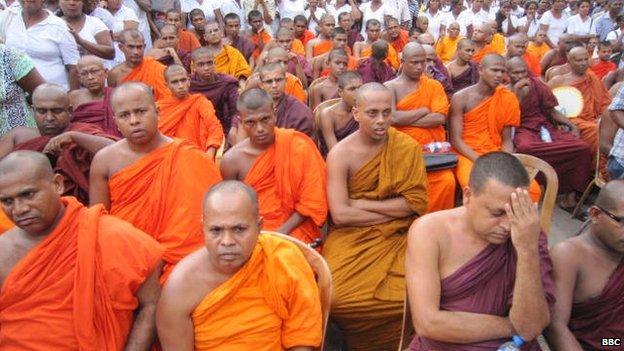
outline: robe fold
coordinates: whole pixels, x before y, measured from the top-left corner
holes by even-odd
[[[89,174],[91,162],[94,154],[72,142],[69,146],[65,147],[58,156],[48,155],[55,173],[63,175],[64,191],[64,195],[74,196],[80,201],[85,204],[89,204]],[[73,131],[91,135],[104,137],[117,141],[116,137],[108,135],[92,124],[78,123],[71,123],[63,132]],[[15,145],[13,150],[27,150],[39,152],[43,152],[44,148],[53,137],[51,136],[41,136]]]
[[[526,53],[522,56],[522,58],[525,62],[530,72],[531,73],[536,77],[540,77],[542,72],[541,70],[540,59],[536,56],[528,52],[524,52]]]
[[[347,45],[350,49],[353,49],[354,44],[359,41],[363,41],[365,40],[358,29],[354,28],[349,30],[347,33],[348,34]]]
[[[308,42],[316,37],[312,32],[306,29],[301,37],[296,37],[296,39],[299,39],[305,47],[306,44],[307,45]]]
[[[359,129],[359,123],[351,115],[351,117],[344,126],[341,127],[334,130],[334,134],[338,142],[345,138]],[[319,132],[319,147],[323,155],[327,155],[328,149],[325,140]]]
[[[490,44],[486,44],[484,47],[474,53],[472,60],[472,61],[476,63],[480,63],[481,61],[486,55],[491,54],[495,54],[497,53],[494,48]]]
[[[112,108],[110,104],[110,99],[114,88],[105,87],[103,100],[91,101],[77,106],[72,113],[71,123],[80,123],[93,124],[107,134],[121,138],[122,136],[120,132],[117,128],[114,120]]]
[[[263,46],[270,42],[272,38],[270,34],[264,29],[263,29],[258,33],[252,33],[249,37],[250,41],[255,45],[255,49],[252,53],[252,56],[256,61],[260,55],[261,51],[261,46],[265,47]]]
[[[283,350],[298,346],[320,346],[322,339],[322,316],[318,289],[313,272],[300,250],[295,244],[268,234],[263,234],[258,237],[258,241],[249,260],[229,279],[208,293],[194,310],[191,316],[194,327],[194,345],[196,351],[221,350],[249,350],[266,351]]]
[[[332,50],[333,46],[333,41],[331,40],[323,40],[313,46],[312,50],[313,52],[313,57],[319,56]]]
[[[388,49],[386,61],[393,69],[398,70],[400,66],[400,62],[399,57],[396,50],[390,45],[389,44]],[[372,45],[368,45],[365,49],[361,50],[360,57],[362,58],[366,58],[371,56],[372,54]]]
[[[215,56],[215,60],[216,72],[226,74],[233,76],[238,79],[242,77],[249,77],[251,74],[251,70],[247,62],[240,51],[229,45],[223,45],[221,52]]]
[[[139,306],[135,293],[159,263],[163,249],[150,237],[126,222],[107,214],[102,205],[87,208],[72,197],[64,197],[60,199],[65,206],[65,212],[52,232],[26,254],[11,270],[4,282],[0,294],[0,349],[9,351],[26,350],[81,350],[116,351],[124,349],[134,318],[134,310]]]
[[[216,73],[213,82],[208,82],[203,80],[196,75],[191,76],[191,84],[190,91],[194,93],[201,93],[212,102],[217,117],[221,123],[225,136],[231,128],[233,118],[238,114],[236,103],[238,99],[238,81],[232,76],[220,73]]]
[[[590,66],[591,71],[600,79],[601,79],[608,73],[617,69],[617,65],[611,61],[605,61],[598,59],[597,62]]]
[[[574,303],[572,309],[568,327],[584,350],[592,351],[613,350],[621,350],[622,346],[603,346],[601,342],[601,338],[621,338],[624,333],[624,296],[624,260],[621,260],[619,264],[609,279],[599,295],[586,301]]]
[[[426,107],[433,113],[440,113],[447,117],[449,109],[449,102],[441,84],[437,81],[422,75],[418,84],[418,88],[407,95],[397,103],[396,110],[403,111],[415,110],[419,108]],[[455,199],[455,179],[453,171],[450,168],[445,170],[427,172],[428,189],[428,207],[427,212],[431,212],[453,208]],[[396,129],[409,135],[422,146],[434,142],[443,142],[447,140],[444,125],[428,128],[409,126],[397,126]]]
[[[420,146],[408,136],[390,127],[387,141],[378,154],[371,159],[348,179],[349,198],[354,199],[382,200],[400,196],[404,197],[415,214],[377,225],[336,227],[331,228],[323,252],[332,273],[333,282],[332,307],[332,317],[338,323],[349,350],[396,350],[400,338],[405,290],[405,255],[408,229],[415,218],[425,213],[427,206],[426,172]]]
[[[256,49],[256,45],[249,39],[245,36],[239,35],[235,40],[231,40],[231,46],[239,51],[243,56],[248,63],[255,49]]]
[[[313,81],[312,67],[305,57],[305,53],[302,55],[298,55],[292,58],[288,62],[287,67],[287,72],[291,74],[296,76],[296,61],[298,61],[301,66],[302,70],[306,77],[307,81],[306,83],[309,84]]]
[[[308,137],[301,133],[291,129],[275,128],[275,143],[261,154],[255,161],[245,177],[244,182],[253,187],[258,193],[260,213],[264,220],[264,228],[268,230],[276,230],[281,227],[295,211],[308,218],[289,234],[307,243],[311,243],[321,236],[319,228],[326,221],[328,209],[326,191],[326,170],[325,163],[314,142]]]
[[[394,70],[384,61],[379,61],[372,57],[370,57],[361,62],[356,71],[361,75],[363,83],[376,82],[380,83],[384,83],[394,78],[395,74]]]
[[[296,99],[300,101],[304,104],[306,104],[308,98],[307,93],[298,77],[294,75],[287,72],[286,75],[285,88],[285,92],[296,98]]]
[[[311,110],[303,103],[294,97],[286,93],[276,106],[275,109],[277,117],[277,121],[276,126],[282,128],[287,128],[294,129],[307,135],[312,138],[314,137],[313,126],[313,118]]]
[[[503,56],[505,54],[506,50],[506,45],[505,38],[502,34],[498,33],[495,33],[492,38],[492,40],[490,44],[489,44],[494,52],[498,54]]]
[[[440,282],[440,309],[447,311],[458,311],[508,317],[511,308],[516,274],[517,256],[510,238],[505,244],[491,244],[485,247],[482,251]],[[492,340],[469,344],[458,344],[438,341],[416,336],[410,346],[410,351],[424,351],[428,350],[447,351],[466,351],[495,350],[501,345],[509,340],[508,338]],[[539,243],[540,266],[541,278],[546,299],[551,308],[554,303],[554,282],[552,276],[552,263],[549,255],[547,239],[545,234],[541,232]],[[521,349],[525,351],[536,351],[541,350],[536,340],[525,343]]]
[[[185,140],[175,140],[143,157],[131,165],[119,171],[111,176],[108,183],[111,202],[110,213],[129,222],[153,237],[165,248],[163,259],[165,263],[161,282],[165,281],[174,265],[181,259],[204,244],[201,222],[201,205],[204,194],[213,185],[221,181],[221,175],[214,163],[206,154]]]
[[[464,71],[458,75],[452,78],[452,82],[455,93],[467,87],[471,86],[475,84],[479,81],[480,76],[479,71],[479,64],[472,62],[468,62],[469,68]]]
[[[395,50],[397,53],[401,53],[406,44],[409,42],[409,32],[403,29],[399,29],[399,34],[395,40],[389,42]]]
[[[547,52],[551,50],[549,46],[545,43],[543,43],[540,45],[535,44],[535,42],[529,42],[528,46],[526,51],[534,55],[540,60],[544,57]]]
[[[291,46],[291,51],[294,53],[305,57],[305,47],[301,40],[295,38],[292,43]]]
[[[583,141],[574,137],[571,133],[557,129],[548,118],[551,110],[558,105],[558,101],[548,86],[537,77],[530,77],[531,83],[529,92],[520,103],[521,111],[521,126],[515,130],[514,141],[516,152],[535,156],[549,163],[556,171],[559,181],[559,193],[565,194],[574,191],[583,193],[589,179],[592,166],[589,145]],[[552,143],[546,143],[540,139],[540,126],[545,126],[551,135]]]
[[[168,136],[188,140],[199,149],[204,151],[211,147],[217,149],[221,146],[224,137],[222,125],[217,118],[212,103],[205,97],[201,94],[191,94],[186,99],[181,100],[173,96],[167,99],[157,101],[157,105],[160,115],[158,126],[159,130],[164,134]]]
[[[458,41],[463,38],[461,37],[452,38],[445,36],[436,43],[435,48],[437,56],[441,59],[444,64],[446,64],[454,59],[457,47]]]
[[[131,70],[129,74],[122,79],[122,82],[127,82],[134,81],[141,82],[149,86],[153,89],[155,101],[171,96],[171,93],[166,84],[164,76],[164,71],[166,70],[166,66],[151,57],[145,57],[140,65]]]
[[[181,50],[191,53],[198,48],[202,46],[196,36],[192,33],[191,33],[184,29],[181,29],[178,35],[178,41],[179,39],[178,48]]]
[[[462,138],[477,154],[481,155],[489,152],[502,151],[502,132],[505,126],[519,127],[520,123],[520,106],[515,94],[503,86],[498,86],[491,97],[484,99],[470,111],[464,114]],[[456,169],[456,176],[459,183],[462,188],[466,187],[468,183],[471,170],[473,165],[472,161],[458,152],[458,163]],[[533,180],[528,189],[533,201],[539,201],[541,195],[541,191],[537,182]]]

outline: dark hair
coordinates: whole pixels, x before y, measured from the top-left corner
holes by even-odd
[[[253,10],[248,13],[247,18],[248,21],[251,22],[253,18],[263,18],[263,16],[261,12],[257,10]]]
[[[525,168],[517,158],[511,154],[500,151],[484,154],[476,159],[470,174],[469,185],[474,193],[479,193],[489,179],[493,179],[501,183],[514,188],[519,187],[527,187],[531,181]]]
[[[238,14],[234,13],[227,13],[223,18],[225,24],[228,20],[236,20],[240,21],[240,16]]]

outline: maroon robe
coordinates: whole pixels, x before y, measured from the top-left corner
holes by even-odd
[[[382,84],[394,78],[395,74],[394,70],[384,61],[379,61],[373,57],[369,57],[362,62],[361,62],[356,71],[361,75],[363,83],[375,82],[382,83]]]
[[[479,75],[479,67],[478,63],[468,62],[469,68],[457,76],[452,78],[452,82],[455,93],[467,87],[471,86],[475,84],[479,81],[480,76]]]
[[[240,51],[247,61],[249,63],[253,52],[256,48],[256,46],[251,40],[244,36],[240,35],[236,39],[231,41],[231,46],[235,48]]]
[[[359,41],[364,41],[364,39],[359,30],[358,30],[354,28],[348,31],[348,39],[347,44],[349,48],[353,49],[354,44]]]
[[[617,338],[621,339],[624,335],[624,259],[621,259],[619,264],[605,285],[600,295],[583,302],[573,304],[570,319],[568,326],[571,331],[584,350],[590,351],[613,350],[622,350],[622,346],[602,346],[601,341],[602,338]]]
[[[187,51],[183,50],[177,50],[177,53],[180,60],[187,71],[188,72],[192,71],[191,70],[191,53]],[[165,65],[165,66],[169,66],[175,63],[174,58],[170,55],[166,55],[156,60],[159,62]]]
[[[456,271],[441,281],[440,309],[447,311],[460,311],[474,313],[494,315],[504,317],[508,316],[511,307],[516,274],[517,255],[510,239],[505,244],[490,244]],[[469,344],[458,344],[436,341],[422,337],[416,336],[410,346],[410,350],[415,351],[433,350],[440,351],[492,351],[512,338],[499,339]],[[548,245],[546,235],[541,232],[539,243],[540,267],[545,296],[550,306],[554,305],[554,283],[551,275],[552,265],[548,251]],[[535,340],[525,344],[520,350],[539,350],[539,344]]]
[[[515,129],[514,144],[517,152],[537,157],[549,163],[556,170],[559,180],[559,193],[565,194],[574,191],[583,192],[589,179],[592,166],[590,148],[588,144],[579,138],[575,138],[571,133],[557,129],[547,117],[551,109],[558,105],[557,100],[548,86],[538,78],[530,77],[531,83],[529,92],[520,103],[521,109],[521,126]],[[545,126],[551,134],[552,143],[544,143],[540,137],[540,126]]]
[[[313,131],[313,118],[311,110],[307,106],[297,99],[288,94],[284,94],[283,98],[277,105],[275,109],[277,117],[277,121],[276,126],[282,128],[287,128],[294,129],[314,138]]]
[[[342,128],[334,130],[334,134],[338,142],[345,138],[359,129],[359,123],[352,117]],[[320,147],[322,155],[327,155],[328,151],[326,144],[322,135],[319,135]]]
[[[95,155],[73,143],[63,149],[59,155],[47,155],[50,160],[55,172],[62,175],[64,179],[64,196],[74,196],[85,205],[89,206],[89,172],[92,159]],[[81,123],[71,123],[63,132],[74,131],[97,136],[106,137],[116,141],[120,139],[109,135],[93,124]],[[43,152],[44,148],[54,136],[40,136],[14,146],[13,150],[27,150],[39,152]]]
[[[435,68],[437,71],[433,78],[439,81],[443,86],[445,92],[447,96],[451,96],[456,90],[453,83],[448,70],[444,64],[441,59],[436,56],[435,61]]]
[[[567,57],[566,55],[561,55],[559,50],[557,55],[551,60],[550,64],[545,67],[546,68],[542,70],[542,74],[545,75],[549,68],[551,68],[557,66],[566,64],[568,62]]]
[[[191,93],[200,93],[210,100],[214,106],[217,117],[222,125],[226,136],[232,124],[232,120],[238,113],[236,106],[238,95],[238,88],[239,84],[237,79],[230,75],[219,73],[214,73],[214,82],[207,82],[202,80],[195,75],[191,76]]]
[[[296,62],[298,60],[305,75],[307,80],[307,84],[310,84],[313,80],[312,70],[312,66],[310,65],[305,57],[300,55],[296,55],[296,56],[289,60],[287,67],[287,71],[293,75],[297,76],[296,71]]]
[[[106,87],[104,89],[104,100],[92,101],[79,105],[72,113],[71,123],[82,123],[91,124],[97,127],[107,134],[121,138],[122,136],[115,123],[113,117],[113,112],[110,103],[110,99],[114,88]]]

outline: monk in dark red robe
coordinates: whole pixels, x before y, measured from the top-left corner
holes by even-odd
[[[277,120],[276,126],[282,128],[288,128],[297,130],[313,138],[313,119],[312,112],[305,104],[288,94],[284,94],[281,100],[277,104],[275,110],[276,110]]]
[[[214,78],[210,81],[204,79],[198,74],[193,75],[191,79],[191,86],[190,91],[193,93],[200,93],[207,97],[213,104],[216,112],[217,117],[222,124],[224,132],[226,136],[232,124],[232,118],[237,115],[236,102],[238,98],[238,80],[229,75],[218,73],[214,73]]]
[[[189,72],[191,71],[191,53],[187,51],[181,50],[183,49],[178,49],[176,52],[178,57],[180,60],[185,69]],[[171,55],[166,55],[157,59],[157,62],[158,61],[166,66],[168,66],[172,65],[176,63],[174,59]]]
[[[104,87],[104,96],[103,100],[90,101],[77,106],[72,113],[72,117],[71,121],[74,123],[81,123],[92,124],[101,129],[105,133],[112,136],[121,137],[121,134],[117,128],[113,119],[113,113],[110,104],[110,99],[113,89],[109,87]]]
[[[249,62],[251,57],[253,53],[256,48],[256,46],[251,40],[244,36],[238,35],[235,39],[230,38],[231,43],[230,45],[237,49],[243,55],[245,59]]]
[[[469,68],[457,76],[452,78],[452,83],[454,91],[456,92],[465,88],[471,86],[475,84],[479,81],[479,64],[472,62],[468,62]]]
[[[338,142],[339,142],[359,129],[359,123],[353,118],[348,120],[346,125],[341,128],[335,130],[334,133]],[[325,143],[324,138],[319,137],[321,154],[323,155],[327,155],[328,149]]]
[[[297,55],[288,61],[287,67],[287,72],[297,77],[297,72],[296,67],[298,62],[302,70],[305,75],[307,80],[307,84],[310,84],[313,80],[312,67],[308,61],[305,57],[300,55]]]
[[[363,61],[358,67],[357,72],[361,75],[363,83],[376,82],[380,83],[384,83],[394,78],[395,77],[395,73],[391,66],[382,60],[381,61],[371,56]]]

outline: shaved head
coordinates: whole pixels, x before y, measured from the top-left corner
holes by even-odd
[[[363,104],[373,95],[387,94],[390,95],[392,94],[390,90],[387,87],[380,83],[375,82],[371,82],[363,85],[358,89],[356,96],[356,105],[359,106]]]
[[[422,45],[422,47],[425,52],[427,56],[434,55],[432,56],[437,56],[435,50],[433,46],[424,44],[426,45]]]
[[[473,46],[476,44],[471,40],[466,38],[462,38],[464,39],[459,40],[457,45],[457,49],[462,49],[468,46]]]
[[[423,33],[418,36],[418,39],[417,39],[420,44],[431,45],[433,46],[435,44],[435,40],[433,36],[429,33]]]
[[[510,70],[518,67],[522,67],[526,69],[528,69],[528,67],[525,61],[521,57],[518,56],[508,59],[507,64],[508,69]]]
[[[126,29],[121,32],[120,39],[122,43],[126,43],[129,40],[139,40],[144,43],[144,38],[141,32],[136,29]]]
[[[319,23],[335,22],[335,18],[334,17],[332,14],[326,12],[326,13],[322,15],[323,16],[319,19]]]
[[[185,73],[183,74],[188,75],[188,73],[184,67],[178,64],[173,64],[169,66],[168,66],[165,71],[164,74],[165,79],[168,79],[169,76],[173,74],[181,73]]]
[[[520,32],[509,37],[508,41],[511,42],[520,42],[525,43],[529,41],[529,37],[524,33]]]
[[[50,83],[45,83],[38,86],[34,91],[32,97],[33,105],[36,106],[43,101],[53,100],[57,99],[63,103],[67,108],[69,105],[69,99],[68,94],[66,89],[59,85]]]
[[[111,96],[111,105],[114,111],[120,99],[125,98],[129,92],[139,92],[143,98],[144,97],[150,100],[155,107],[154,96],[152,90],[149,86],[143,83],[137,82],[126,82],[117,87],[113,92]]]
[[[382,60],[386,58],[388,53],[388,42],[382,39],[380,39],[376,41],[371,45],[371,52],[372,50],[371,56],[379,60]]]
[[[618,212],[624,210],[624,180],[612,180],[605,184],[601,189],[595,203],[598,206],[612,212]]]
[[[402,57],[403,59],[407,59],[415,55],[426,54],[426,53],[422,45],[416,42],[408,42],[403,49]]]
[[[483,189],[488,180],[494,180],[507,186],[515,188],[520,187],[528,187],[529,183],[529,177],[525,168],[517,158],[511,154],[503,152],[492,152],[483,155],[477,158],[470,173],[469,186],[476,195]]]
[[[96,56],[92,55],[85,55],[80,58],[77,63],[77,69],[79,69],[82,67],[89,65],[96,65],[102,68],[106,68],[104,66],[104,61],[100,58]]]
[[[271,96],[264,90],[259,88],[253,88],[243,92],[239,97],[237,104],[237,110],[257,110],[268,105],[272,108],[273,104],[273,100]]]
[[[214,55],[211,50],[210,50],[206,47],[201,47],[194,50],[191,55],[192,60],[196,60],[199,56],[206,55],[210,56],[210,57],[214,58]]]
[[[285,49],[279,46],[278,46],[271,48],[267,53],[267,57],[271,57],[275,56],[284,57],[288,60],[289,54]]]
[[[240,181],[234,180],[225,180],[213,185],[206,193],[203,200],[203,209],[211,205],[214,198],[224,196],[228,198],[232,196],[241,195],[245,196],[249,203],[255,216],[259,217],[259,208],[257,192],[252,187]],[[221,201],[216,201],[214,208],[218,209],[220,207]]]
[[[171,33],[177,35],[178,33],[178,27],[171,24],[165,24],[161,29],[161,34],[165,34],[162,32]]]
[[[25,177],[30,176],[39,180],[53,180],[55,174],[48,158],[43,153],[32,151],[21,150],[19,151],[15,151],[0,160],[0,176],[4,176],[12,172],[17,172],[22,173]]]
[[[487,68],[495,64],[505,64],[505,58],[498,54],[489,54],[485,56],[481,62],[481,66],[484,68]]]

